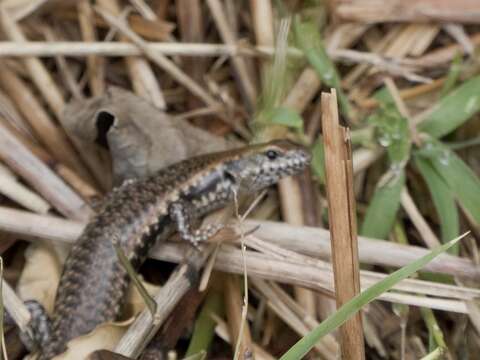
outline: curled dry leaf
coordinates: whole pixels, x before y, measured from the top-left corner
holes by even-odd
[[[29,246],[25,253],[26,263],[17,286],[17,294],[24,300],[29,300],[34,299],[41,303],[49,314],[53,309],[54,299],[61,272],[61,265],[56,253],[52,246],[45,243],[38,242]]]
[[[70,136],[74,136],[76,141],[81,143],[84,148],[92,148],[93,143],[97,149],[106,148],[110,150],[113,162],[113,176],[115,184],[119,184],[125,179],[145,176],[163,167],[195,155],[222,150],[226,148],[227,144],[225,140],[193,126],[184,120],[174,120],[165,113],[144,100],[123,89],[112,87],[106,92],[104,96],[86,100],[72,102],[66,109],[63,120],[63,124]]]
[[[68,343],[68,350],[64,353],[54,358],[56,360],[84,360],[93,352],[99,350],[112,350],[128,328],[129,325],[133,322],[134,318],[132,318],[126,321],[111,323],[106,323],[99,326],[94,330],[88,334],[76,338]]]

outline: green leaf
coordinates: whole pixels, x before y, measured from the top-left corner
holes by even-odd
[[[386,239],[388,236],[394,224],[400,204],[400,195],[405,183],[405,175],[403,170],[385,184],[376,189],[375,193],[368,207],[367,212],[363,221],[360,232],[362,236],[370,237],[378,239]]]
[[[421,258],[416,260],[391,274],[384,279],[371,286],[342,306],[325,320],[317,327],[305,336],[292,347],[279,360],[296,360],[300,359],[311,350],[317,341],[327,334],[335,330],[355,314],[363,307],[390,289],[398,283],[419,270],[439,255],[453,246],[465,236],[465,234],[433,250],[429,253]]]
[[[113,244],[118,258],[121,264],[126,271],[144,301],[150,312],[154,320],[157,308],[157,304],[153,298],[150,295],[142,283],[137,273],[129,260],[123,251],[123,249],[117,244]]]
[[[450,66],[448,74],[446,79],[442,88],[441,95],[442,97],[449,93],[455,85],[460,75],[462,66],[462,54],[458,51]]]
[[[223,299],[222,294],[210,288],[207,297],[197,318],[194,325],[193,334],[190,341],[188,349],[185,356],[188,357],[198,353],[207,351],[215,335],[216,321],[212,318],[212,314],[217,314],[222,317],[223,311]]]
[[[439,101],[423,121],[419,124],[418,129],[431,135],[437,139],[453,131],[469,119],[480,110],[480,76],[476,76],[465,82]]]
[[[301,116],[295,110],[285,107],[277,107],[267,113],[267,117],[272,124],[282,125],[298,129],[303,129],[303,120]]]
[[[416,166],[425,180],[429,189],[436,210],[440,220],[442,238],[443,242],[447,241],[458,236],[460,231],[458,212],[454,196],[445,180],[440,176],[432,166],[431,162],[427,159],[418,156],[414,157]],[[458,248],[451,248],[453,254],[458,254]]]
[[[351,112],[351,106],[341,86],[341,81],[334,64],[328,56],[323,44],[317,25],[312,21],[307,21],[301,22],[299,16],[295,16],[293,24],[295,39],[299,47],[303,52],[308,61],[315,71],[320,79],[327,85],[336,89],[341,109],[344,114],[349,116]]]
[[[467,209],[477,223],[480,223],[480,180],[464,161],[446,146],[433,139],[429,139],[417,154],[428,157],[433,167],[436,171],[444,180],[448,185],[452,192],[465,209]]]
[[[411,146],[411,142],[410,133],[407,120],[398,111],[393,103],[384,103],[377,111],[368,118],[368,122],[374,126],[376,131],[376,138],[380,145],[386,148],[391,164],[395,166],[403,167],[409,159]]]
[[[325,182],[325,156],[323,142],[323,137],[320,135],[314,145],[312,151],[312,163],[311,165],[315,175],[319,178],[322,184],[326,183]]]

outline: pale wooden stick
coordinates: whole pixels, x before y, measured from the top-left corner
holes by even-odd
[[[440,48],[436,49],[428,53],[423,56],[416,59],[408,60],[408,64],[413,66],[430,67],[435,67],[447,64],[457,56],[457,54],[465,55],[465,50],[463,46],[457,43]],[[480,45],[480,33],[475,33],[469,37],[469,41],[472,45],[476,47]]]
[[[87,179],[92,179],[82,164],[80,159],[71,145],[68,141],[64,133],[53,121],[27,85],[13,72],[2,62],[0,62],[2,69],[0,73],[0,84],[8,93],[13,100],[24,117],[35,132],[38,138],[46,147],[55,158],[78,172],[82,176]]]
[[[303,337],[314,328],[320,324],[317,321],[309,315],[299,303],[297,303],[279,288],[275,287],[273,283],[268,283],[264,280],[254,277],[251,280],[252,284],[256,287],[265,298],[269,307],[274,311],[276,315],[282,319],[286,323],[298,334]],[[327,360],[333,360],[337,359],[338,350],[338,345],[335,339],[332,335],[328,334],[317,343],[314,348],[319,353]],[[303,312],[300,316],[296,314],[292,307]],[[286,297],[290,302],[285,301]]]
[[[11,0],[3,1],[3,6],[6,7],[11,15],[17,22],[27,17],[36,11],[42,6],[50,0],[41,0],[25,1]]]
[[[320,89],[321,83],[320,79],[316,73],[312,68],[309,67],[302,71],[302,72],[293,86],[283,103],[284,106],[292,108],[296,110],[301,114],[307,106]]]
[[[253,352],[252,340],[249,327],[241,324],[248,321],[242,317],[242,310],[243,306],[248,306],[248,304],[243,304],[243,296],[242,296],[240,283],[238,277],[233,275],[228,275],[224,277],[224,296],[225,306],[229,329],[229,333],[232,339],[232,348],[236,350],[237,345],[238,351],[239,359],[249,358],[245,355]]]
[[[366,169],[373,163],[381,157],[384,153],[383,149],[379,148],[375,149],[360,148],[360,149],[354,151],[352,156],[353,160],[353,169],[355,174],[356,174]]]
[[[38,58],[32,57],[23,58],[24,65],[28,69],[30,76],[35,84],[38,88],[57,118],[61,118],[65,106],[65,102],[61,92],[48,71]],[[0,6],[0,14],[4,30],[9,39],[18,42],[24,43],[28,42],[19,26],[3,7]]]
[[[463,47],[465,53],[470,54],[468,55],[473,55],[475,49],[473,44],[464,29],[463,26],[457,24],[451,23],[444,25],[444,29]]]
[[[86,60],[87,70],[89,82],[89,86],[93,96],[99,96],[103,94],[105,89],[104,75],[105,69],[103,58],[93,55],[89,55]],[[89,0],[80,0],[77,5],[78,13],[78,17],[80,28],[84,42],[95,42],[97,38],[93,18],[94,14]]]
[[[373,23],[371,22],[433,22],[431,21],[444,22],[477,23],[480,21],[480,4],[475,0],[442,1],[434,0],[391,0],[387,2],[374,0],[343,0],[335,2],[334,14],[344,20]]]
[[[280,204],[283,217],[287,223],[299,226],[304,225],[303,206],[300,184],[298,179],[290,178],[285,178],[280,181],[278,185],[281,200]],[[294,290],[297,301],[301,304],[312,317],[316,318],[316,300],[315,295],[309,290],[296,287]]]
[[[125,60],[133,86],[136,93],[150,101],[157,107],[161,109],[165,109],[166,105],[164,97],[154,73],[149,64],[145,59],[138,57],[127,57]],[[100,8],[106,9],[113,15],[120,16],[121,12],[120,7],[117,0],[98,0],[98,7],[94,8],[98,13]],[[128,35],[122,32],[121,40],[124,41],[132,40]],[[130,30],[132,34],[133,34],[139,38],[134,32]],[[117,22],[121,24],[121,20],[116,20]],[[153,19],[157,19],[154,16]]]
[[[292,285],[305,287],[332,296],[334,291],[332,268],[322,264],[314,265],[306,260],[275,259],[270,256],[256,252],[248,251],[246,259],[250,276]],[[415,306],[425,306],[434,309],[463,313],[468,313],[465,304],[465,297],[471,299],[478,296],[478,289],[464,288],[452,286],[448,289],[441,288],[435,283],[418,280],[407,279],[397,284],[393,289],[403,291],[414,289],[415,295],[411,293],[401,294],[394,292],[388,292],[381,295],[378,300],[402,303]],[[215,269],[221,271],[238,274],[243,273],[243,261],[241,251],[230,246],[223,246],[218,253]],[[158,252],[158,258],[164,261],[182,262],[186,249],[184,245],[162,244]],[[386,274],[378,274],[374,278],[362,272],[362,290],[366,288],[379,280],[380,276],[385,278]],[[456,296],[454,298],[448,298],[447,294]],[[464,295],[458,295],[461,288]],[[426,298],[427,294],[432,296]]]
[[[50,57],[58,55],[69,56],[88,56],[93,55],[117,57],[126,56],[136,56],[143,55],[143,51],[137,46],[131,43],[110,41],[94,42],[80,42],[72,41],[64,42],[60,41],[52,43],[39,41],[23,43],[15,41],[0,41],[0,56],[5,57],[27,57],[31,56]],[[145,42],[145,44],[152,52],[156,52],[168,56],[189,56],[206,57],[229,56],[264,57],[270,57],[274,55],[275,48],[271,46],[251,46],[247,44],[237,44],[191,43],[186,42],[180,43],[150,42]],[[288,47],[287,54],[294,57],[303,57],[302,52],[298,48]],[[350,58],[348,60],[353,62],[366,59],[361,52],[356,52],[360,54]],[[332,55],[338,52],[333,50]],[[345,59],[349,56],[342,55]],[[337,54],[341,55],[341,51]]]
[[[28,326],[31,319],[31,315],[29,311],[26,307],[21,299],[17,296],[15,292],[5,280],[6,279],[2,279],[2,286],[3,294],[2,292],[3,303],[5,308],[16,324],[22,332],[29,333]]]
[[[232,343],[228,329],[227,324],[221,319],[214,314],[212,316],[217,324],[215,331],[218,336],[225,341],[230,344]],[[257,360],[276,360],[273,356],[266,352],[266,350],[256,343],[252,343],[255,355]]]
[[[330,233],[325,229],[303,226],[295,226],[278,222],[247,220],[244,225],[248,229],[256,229],[255,235],[263,240],[297,253],[308,255],[315,258],[329,259],[331,255],[330,242]],[[45,239],[60,242],[73,243],[83,231],[85,224],[52,216],[43,216],[28,212],[4,207],[0,207],[0,231],[16,234],[26,239]],[[422,247],[406,245],[362,237],[359,237],[359,255],[362,263],[393,267],[402,267],[415,260],[427,254],[428,250]],[[448,274],[476,280],[480,279],[480,269],[469,260],[448,254],[442,254],[424,267],[425,271]],[[150,254],[153,258],[164,259],[163,246],[157,246]],[[177,254],[181,254],[182,249]]]
[[[142,311],[135,321],[129,328],[115,348],[114,351],[122,355],[127,356],[134,357],[138,356],[151,339],[181,298],[191,288],[192,284],[190,277],[193,274],[197,274],[206,259],[210,248],[200,252],[192,249],[187,253],[188,263],[178,266],[167,282],[154,297],[157,304],[157,312],[153,320],[149,309]]]
[[[416,229],[420,234],[422,239],[426,245],[430,248],[434,248],[441,245],[441,243],[421,214],[419,210],[415,204],[411,196],[406,188],[404,188],[401,193],[401,203],[403,208],[407,213],[414,224]]]
[[[50,208],[50,204],[26,187],[20,183],[10,171],[9,169],[0,164],[0,192],[12,200],[26,208],[37,213],[44,214],[48,212]]]
[[[273,11],[271,2],[267,1],[262,1],[250,0],[250,5],[253,22],[253,27],[255,35],[257,45],[273,47],[275,42],[274,33]],[[268,69],[269,63],[263,62],[261,64],[262,74],[264,78]]]
[[[353,172],[350,139],[346,130],[339,125],[338,108],[335,90],[331,89],[331,94],[323,93],[321,97],[322,105],[322,125],[324,137],[326,182],[327,188],[329,221],[332,238],[332,259],[334,271],[336,300],[339,308],[360,293],[359,269],[355,201],[353,186]],[[346,359],[365,359],[365,354],[361,313],[359,312],[340,327],[342,357]]]
[[[54,173],[41,161],[30,152],[4,125],[0,125],[0,157],[13,169],[20,175],[61,213],[68,217],[73,219],[84,220],[88,219],[92,212],[86,203],[74,192]]]
[[[257,90],[254,82],[243,59],[236,57],[231,58],[233,66],[238,78],[242,94],[245,97],[248,109],[252,112],[257,101]],[[207,0],[207,4],[223,41],[228,45],[234,45],[236,41],[235,35],[229,24],[221,2],[218,0]]]
[[[156,64],[171,75],[174,79],[184,86],[195,95],[202,99],[207,104],[212,107],[221,107],[218,102],[199,85],[194,81],[171,61],[163,55],[153,51],[149,48],[147,43],[142,39],[123,23],[119,21],[109,13],[100,8],[95,7],[96,11],[104,17],[106,21],[119,30],[141,49],[147,57],[151,59]]]

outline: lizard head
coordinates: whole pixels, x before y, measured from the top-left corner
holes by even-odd
[[[300,173],[310,162],[311,156],[308,150],[302,146],[286,140],[276,140],[267,143],[254,145],[239,150],[236,157],[227,163],[225,168],[225,172],[237,185],[239,190],[243,192],[254,192],[276,183],[282,178]]]

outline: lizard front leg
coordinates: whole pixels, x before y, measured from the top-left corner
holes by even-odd
[[[179,201],[171,204],[169,208],[169,215],[171,219],[175,224],[176,228],[182,239],[187,241],[197,247],[200,242],[205,242],[225,226],[222,224],[209,224],[198,229],[192,229],[192,221],[193,219],[191,206],[184,202]]]

